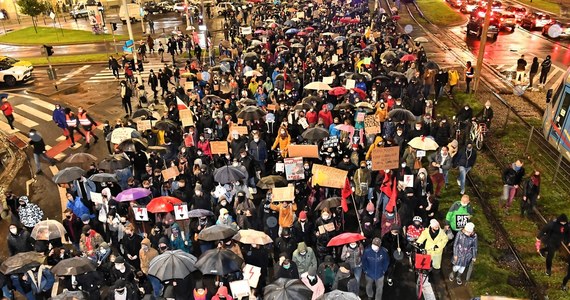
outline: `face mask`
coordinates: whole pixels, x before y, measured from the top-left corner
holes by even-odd
[[[484,106],[488,109],[491,107],[489,106]]]
[[[380,248],[380,247],[376,245],[372,245],[371,248],[373,251],[378,252]]]
[[[407,167],[406,166],[406,163],[402,163],[401,166],[403,168]]]
[[[115,263],[115,268],[118,270],[123,270],[125,269],[125,265],[122,263]]]
[[[308,170],[310,167],[311,166],[305,165],[304,168],[306,170]]]
[[[226,206],[227,205],[227,201],[224,200],[220,202],[221,206]]]
[[[233,167],[238,167],[239,165],[239,163],[237,162],[235,162],[233,163],[232,164]]]
[[[16,233],[17,235],[17,228],[10,228],[10,232],[15,235]]]
[[[235,135],[234,133],[233,137],[234,139],[238,139],[239,137],[239,135]]]
[[[327,158],[326,162],[327,164],[331,164],[332,162],[332,160],[328,160]]]
[[[515,171],[519,171],[521,168],[522,167],[516,166],[514,168]]]
[[[285,134],[285,131],[283,130],[280,131],[281,134]]]
[[[356,248],[357,246],[357,244],[355,243],[351,243],[348,245],[352,248]]]
[[[314,276],[308,275],[307,278],[312,281],[316,279],[316,277]]]
[[[101,255],[102,254],[106,254],[107,253],[107,249],[103,248],[101,249],[100,250]]]
[[[259,138],[254,138],[254,141],[257,142],[259,141]]]
[[[288,265],[283,265],[283,268],[287,270],[290,268],[290,264],[286,264]]]
[[[307,254],[307,252],[305,251],[303,252],[299,252],[299,254],[303,256]]]
[[[323,220],[328,220],[330,217],[331,216],[327,214],[323,214],[322,217]]]
[[[145,245],[143,245],[142,244],[141,249],[146,252],[147,251],[149,250],[149,246]]]
[[[420,130],[421,128],[421,126],[415,126],[416,130]]]
[[[469,107],[468,107],[463,108],[467,111],[468,109],[469,111]]]
[[[227,215],[226,213],[223,217],[224,219],[228,219],[229,217],[228,213]]]
[[[200,137],[200,141],[204,141],[205,140],[204,137]]]

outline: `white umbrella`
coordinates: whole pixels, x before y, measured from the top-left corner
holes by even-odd
[[[414,42],[421,43],[427,43],[428,41],[428,39],[424,37],[418,37],[414,39]]]
[[[244,76],[249,77],[257,76],[258,77],[262,76],[262,75],[259,71],[255,70],[250,70],[246,72],[245,72]]]
[[[327,84],[323,82],[312,82],[308,84],[303,88],[310,90],[327,90],[325,91],[331,90],[331,87]]]

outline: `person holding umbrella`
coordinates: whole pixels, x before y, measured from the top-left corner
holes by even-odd
[[[35,129],[31,129],[28,136],[30,137],[29,143],[33,148],[33,153],[34,161],[36,166],[36,170],[35,174],[38,175],[43,171],[41,169],[40,158],[42,158],[50,163],[51,166],[55,165],[57,161],[55,159],[51,158],[46,155],[46,145],[42,137]]]
[[[340,258],[345,262],[349,264],[351,272],[353,273],[358,286],[360,286],[360,279],[362,272],[362,265],[363,245],[357,242],[352,242],[343,246]]]
[[[452,281],[455,279],[457,284],[461,286],[462,282],[461,277],[464,272],[466,267],[469,266],[471,270],[473,264],[476,260],[478,245],[477,235],[474,231],[475,224],[469,222],[456,236],[454,244],[452,261],[453,267],[452,272],[449,276],[449,280]],[[470,277],[470,272],[468,272],[467,277]]]

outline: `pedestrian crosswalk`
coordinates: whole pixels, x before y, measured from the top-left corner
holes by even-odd
[[[119,79],[118,79],[113,75],[113,71],[110,69],[104,69],[89,78],[89,79],[84,82],[94,84],[108,82],[114,82],[118,80],[121,80],[124,78],[124,71],[119,69]],[[158,70],[164,68],[165,64],[160,62],[160,59],[156,58],[149,58],[148,63],[144,63],[143,66],[144,71],[141,74],[143,80],[146,81],[148,78],[151,68],[155,74],[158,74]]]
[[[553,64],[549,73],[548,74],[544,88],[546,90],[550,88],[555,88],[561,83],[564,78],[565,70],[558,67]],[[513,79],[516,75],[516,59],[512,63],[502,64],[491,64],[491,68],[492,67],[503,75],[509,80]],[[537,86],[538,84],[540,73],[540,66],[539,70],[533,80],[533,86]],[[526,72],[528,76],[528,73],[531,66],[527,65]],[[532,54],[528,56],[532,56]]]

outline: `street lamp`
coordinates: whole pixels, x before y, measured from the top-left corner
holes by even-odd
[[[481,70],[483,62],[485,49],[487,40],[488,28],[489,28],[492,10],[492,5],[493,1],[488,0],[487,3],[486,11],[483,28],[480,39],[480,45],[476,64],[475,71],[473,90],[477,94],[479,84],[481,80]]]
[[[122,0],[122,2],[125,8],[127,8],[125,11],[126,11],[126,23],[129,36],[129,39],[133,41],[133,48],[132,50],[134,62],[134,67],[137,72],[137,78],[138,84],[143,84],[142,81],[142,77],[140,71],[138,67],[138,60],[136,48],[136,44],[134,38],[131,25],[131,18],[130,18],[127,4],[127,0]]]

